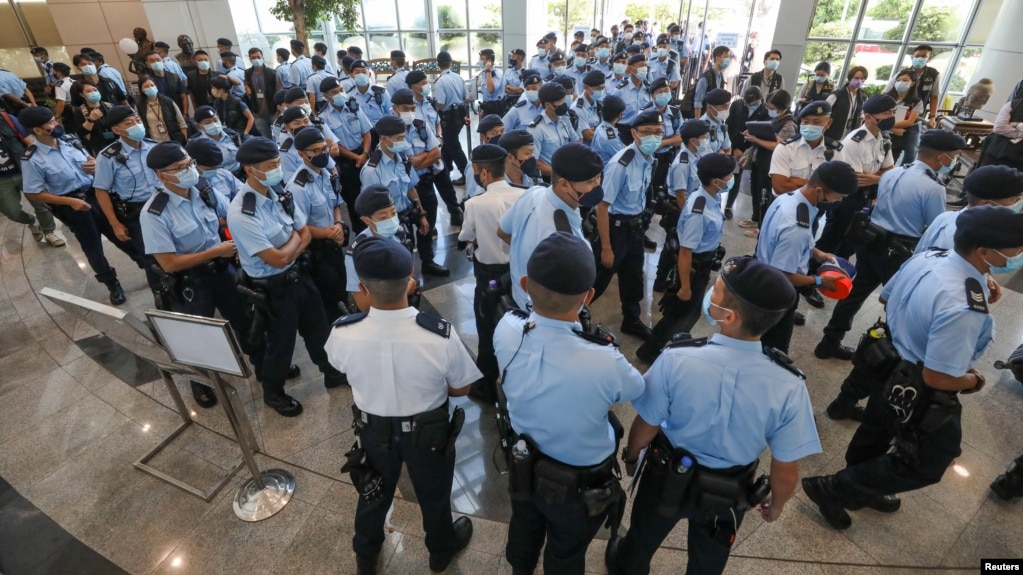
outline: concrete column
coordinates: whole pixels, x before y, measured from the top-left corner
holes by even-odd
[[[116,46],[121,38],[132,38],[132,32],[135,27],[142,27],[150,30],[149,19],[141,1],[137,0],[47,0],[46,4],[60,38],[69,55],[77,54],[82,47],[88,46],[103,54],[107,64],[119,70],[127,83],[135,79],[134,75],[128,73],[129,58]]]
[[[787,0],[781,2],[778,10],[777,23],[773,33],[773,39],[761,37],[759,53],[761,57],[768,47],[780,50],[784,56],[778,71],[785,80],[785,84],[795,97],[794,88],[798,82],[801,62],[807,41],[806,40],[812,23],[816,0]],[[762,66],[762,62],[753,62],[753,69],[758,69]]]
[[[1023,37],[1020,33],[1019,23],[1023,21],[1023,1],[1010,0],[1004,2],[991,30],[969,85],[975,83],[982,78],[990,78],[995,83],[995,90],[989,101],[982,109],[977,111],[977,115],[990,121],[994,120],[999,110],[1010,96],[1011,91],[1023,76]]]
[[[238,53],[240,42],[234,24],[229,0],[141,0],[151,27],[147,27],[153,40],[161,40],[171,45],[170,56],[178,54],[177,35],[184,34],[191,36],[195,49],[203,49],[209,52],[212,58],[216,57],[216,40],[221,37],[232,40]],[[243,52],[238,62],[244,66],[247,61],[247,57]],[[272,55],[263,54],[266,60],[273,61]]]
[[[502,0],[502,15],[504,34],[504,49],[506,53],[517,48],[522,48],[527,54],[525,64],[528,65],[529,60],[535,53],[535,42],[546,33],[547,8],[545,0]]]

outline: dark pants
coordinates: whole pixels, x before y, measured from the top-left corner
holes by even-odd
[[[775,348],[788,355],[789,347],[794,327],[794,318],[798,302],[798,298],[793,305],[782,317],[778,322],[762,335],[761,341],[764,345]]]
[[[112,227],[102,211],[99,205],[94,192],[90,189],[85,196],[86,201],[90,204],[92,208],[98,215],[97,224],[97,228],[100,234],[105,237],[115,246],[131,258],[134,263],[141,269],[146,269],[146,262],[143,258],[144,250],[140,251],[136,250],[135,245],[130,241],[121,241],[115,234]],[[129,234],[133,235],[133,239],[137,237],[140,245],[142,243],[140,227],[136,236],[129,230]]]
[[[445,172],[450,172],[452,165],[456,166],[464,176],[468,161],[459,139],[464,126],[464,122],[443,121],[441,127],[443,142],[442,149],[441,149]]]
[[[921,123],[918,122],[905,129],[904,135],[891,138],[892,146],[891,152],[894,161],[899,165],[907,166],[913,163],[917,157],[921,132]],[[899,163],[899,156],[905,152],[905,157]]]
[[[731,209],[733,208],[736,198],[739,194],[744,171],[742,170],[735,174],[732,185],[727,194],[726,201],[726,208]],[[751,178],[752,180],[752,173]]]
[[[614,257],[613,265],[609,268],[603,266],[600,261],[601,243],[599,238],[594,244],[597,272],[594,286],[595,290],[594,301],[602,295],[617,271],[623,321],[637,320],[640,315],[640,304],[644,294],[643,268],[645,255],[643,230],[633,222],[640,221],[638,217],[631,220],[621,220],[611,217],[610,241]],[[621,223],[620,227],[615,225]]]
[[[763,217],[774,198],[769,173],[769,165],[765,165],[760,163],[755,163],[750,175],[750,184],[752,209],[751,220],[755,222],[761,222]]]
[[[493,387],[498,379],[500,372],[494,350],[493,339],[496,323],[500,318],[496,317],[497,311],[497,298],[495,294],[489,293],[489,282],[494,281],[501,282],[503,276],[509,272],[509,264],[500,264],[486,265],[474,260],[474,272],[476,279],[476,287],[474,295],[474,309],[478,339],[478,347],[476,365],[483,375],[484,382],[487,387]]]
[[[860,400],[869,397],[877,386],[879,388],[881,383],[870,369],[862,365],[855,365],[842,383],[837,401],[849,405],[854,405]]]
[[[389,437],[370,427],[360,430],[360,439],[371,465],[381,474],[383,481],[383,496],[371,503],[360,497],[355,518],[354,552],[360,557],[373,558],[378,555],[385,540],[384,526],[387,513],[391,506],[403,463],[407,469],[423,518],[423,527],[426,534],[425,544],[431,554],[445,554],[454,552],[457,542],[452,523],[450,502],[455,455],[414,449],[409,432],[401,432],[401,421],[395,419]]]
[[[828,211],[825,226],[816,244],[817,249],[844,258],[850,257],[855,251],[857,246],[847,238],[847,233],[855,215],[868,205],[868,198],[862,189],[855,193],[848,195],[835,207]]]
[[[347,275],[344,249],[331,239],[312,240],[309,250],[311,261],[309,273],[318,291],[325,310],[327,322],[331,323],[343,314],[338,304],[347,300]]]
[[[97,280],[102,283],[109,285],[117,280],[116,271],[108,262],[103,251],[100,228],[102,223],[106,223],[106,219],[94,204],[89,211],[77,211],[66,205],[48,204],[51,211],[56,218],[69,228],[80,245]]]
[[[623,575],[645,575],[650,572],[650,561],[663,541],[682,518],[689,520],[687,544],[688,560],[686,575],[715,575],[723,572],[729,556],[731,547],[728,536],[736,533],[744,517],[745,511],[736,511],[733,519],[732,514],[708,518],[698,511],[689,503],[683,504],[678,512],[672,517],[665,517],[655,512],[660,495],[659,485],[648,472],[641,479],[631,513],[630,528],[619,549],[618,564]]]
[[[417,226],[416,230],[417,245],[421,260],[423,264],[433,261],[435,253],[432,233],[436,226],[437,218],[438,201],[436,192],[434,188],[435,175],[428,169],[427,172],[419,176],[419,181],[416,187],[421,206],[425,210],[430,229],[425,235],[419,234]]]
[[[357,234],[364,230],[367,226],[362,221],[359,215],[355,210],[355,202],[361,190],[361,184],[360,169],[355,167],[355,163],[344,160],[337,160],[337,166],[341,187],[341,194],[347,207],[352,228],[352,233]]]
[[[436,175],[434,179],[434,184],[438,194],[450,213],[452,213],[461,208],[458,200],[457,195],[448,172],[443,172]],[[471,171],[468,175],[469,179],[473,177]]]
[[[323,310],[321,297],[312,279],[306,273],[300,273],[296,282],[282,283],[278,288],[269,290],[268,298],[273,317],[268,323],[266,331],[266,344],[262,383],[264,395],[283,393],[286,376],[291,365],[297,335],[301,334],[310,357],[323,374],[336,371],[329,363],[324,347],[330,327]]]
[[[689,283],[692,295],[688,301],[678,300],[675,294],[666,293],[664,297],[670,299],[673,305],[665,305],[664,314],[653,328],[651,337],[646,341],[651,349],[662,349],[674,334],[681,332],[690,332],[702,313],[702,299],[711,275],[710,267],[702,267],[698,269],[694,268],[690,275]]]
[[[161,289],[160,280],[156,273],[152,271],[152,266],[157,264],[153,256],[146,254],[140,222],[140,215],[144,202],[135,203],[127,203],[127,209],[123,217],[121,213],[117,212],[118,221],[127,228],[130,239],[126,243],[130,245],[132,250],[137,257],[136,263],[140,265],[145,273],[148,285],[152,291],[157,292]],[[117,200],[112,197],[116,207]]]
[[[852,326],[853,319],[870,295],[878,286],[886,284],[907,258],[889,254],[887,247],[862,246],[856,252],[856,274],[850,294],[844,299],[837,302],[828,324],[824,330],[825,337],[840,342]]]
[[[918,463],[910,465],[896,453],[889,453],[891,442],[897,433],[896,417],[883,397],[883,386],[877,385],[867,404],[863,419],[856,431],[846,451],[847,467],[835,474],[837,495],[847,499],[854,499],[906,492],[938,483],[948,467],[961,453],[961,416],[956,416],[933,432],[922,433],[918,447]]]
[[[512,501],[512,514],[508,529],[508,539],[506,547],[506,559],[514,569],[532,573],[539,561],[541,549],[544,549],[543,569],[545,573],[564,575],[583,575],[585,571],[585,555],[588,547],[603,523],[605,515],[590,518],[583,500],[578,498],[559,503],[547,503],[542,496],[535,493],[526,501]]]

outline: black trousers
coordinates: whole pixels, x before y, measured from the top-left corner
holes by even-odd
[[[450,502],[455,455],[416,449],[412,446],[410,433],[402,432],[400,420],[394,420],[390,434],[383,434],[369,426],[360,431],[360,440],[367,453],[369,462],[383,477],[383,496],[371,504],[360,496],[355,519],[354,551],[359,557],[373,558],[378,555],[385,540],[384,527],[386,516],[391,506],[403,463],[407,470],[423,516],[423,527],[426,534],[425,544],[431,554],[444,554],[453,552],[457,543],[452,521]]]
[[[312,240],[309,250],[310,256],[310,263],[309,274],[319,292],[326,316],[327,322],[331,323],[342,315],[338,304],[347,299],[347,275],[344,249],[330,239]]]
[[[744,171],[742,169],[734,175],[733,181],[732,185],[727,194],[725,207],[729,209],[733,208],[736,198],[739,194]]]
[[[837,207],[830,209],[827,213],[826,223],[816,244],[817,249],[828,253],[832,253],[839,257],[848,258],[855,252],[857,246],[846,237],[850,225],[855,215],[868,205],[868,198],[861,190],[844,198]]]
[[[278,289],[270,290],[268,296],[269,304],[274,316],[267,324],[262,384],[264,395],[283,393],[286,376],[291,364],[297,335],[302,335],[307,352],[322,373],[332,373],[336,371],[329,363],[324,347],[330,327],[325,315],[320,295],[312,279],[306,273],[300,273],[297,281],[284,283]]]
[[[86,201],[91,205],[93,210],[98,214],[97,228],[100,233],[103,236],[115,246],[131,258],[134,263],[141,269],[146,269],[145,262],[143,259],[144,251],[137,251],[133,243],[120,240],[115,234],[112,227],[100,208],[94,192],[90,189],[85,196]],[[138,229],[138,240],[141,246],[142,241],[140,228]],[[134,238],[136,234],[132,234]]]
[[[774,199],[769,173],[769,165],[765,165],[760,163],[754,163],[750,176],[750,184],[752,209],[751,220],[759,223],[762,219],[768,208]]]
[[[133,258],[145,273],[148,285],[153,292],[158,292],[161,288],[159,277],[152,271],[151,266],[157,263],[153,256],[146,254],[140,222],[140,215],[144,202],[128,203],[126,212],[122,218],[122,213],[117,213],[118,221],[127,228],[130,239],[126,242],[120,242],[119,246],[125,243],[130,245],[132,253],[127,254],[131,256],[134,252]]]
[[[654,349],[661,349],[677,332],[690,332],[702,313],[702,300],[711,276],[710,267],[702,267],[698,269],[694,268],[690,275],[691,298],[687,301],[681,301],[673,294],[666,293],[664,297],[673,299],[675,305],[666,306],[662,317],[653,328],[651,337],[647,341],[647,345]]]
[[[80,245],[95,276],[98,281],[108,285],[117,280],[116,270],[109,263],[105,256],[102,245],[102,239],[100,227],[105,223],[109,228],[109,224],[96,205],[92,205],[91,209],[87,211],[77,211],[66,205],[47,204],[54,216],[68,227]]]
[[[500,318],[496,317],[497,311],[497,298],[488,293],[490,281],[496,281],[500,284],[502,277],[509,272],[509,264],[497,264],[487,265],[474,260],[474,272],[476,280],[476,288],[474,294],[474,310],[479,343],[476,362],[477,368],[482,372],[485,385],[492,388],[500,375],[500,371],[494,350],[493,337],[497,322]]]
[[[799,297],[793,305],[782,317],[778,322],[762,335],[761,340],[764,345],[775,348],[784,353],[788,354],[793,331],[795,314]]]
[[[835,474],[837,494],[848,499],[854,499],[906,492],[938,483],[948,467],[961,453],[961,416],[956,416],[933,432],[922,434],[918,448],[918,462],[914,465],[909,464],[895,453],[889,453],[891,442],[897,431],[896,418],[883,397],[883,386],[877,384],[868,401],[863,420],[857,429],[846,451],[846,468]]]
[[[851,328],[855,316],[868,298],[878,286],[886,284],[904,262],[906,258],[890,254],[887,247],[862,246],[856,250],[856,275],[849,296],[837,302],[828,324],[824,329],[824,337],[840,342]]]
[[[623,575],[645,575],[649,573],[651,559],[663,541],[682,518],[689,520],[687,543],[688,561],[686,575],[716,575],[724,571],[730,552],[729,536],[736,533],[744,518],[745,511],[737,511],[732,515],[707,518],[689,503],[684,503],[674,517],[664,517],[655,511],[660,498],[659,485],[650,474],[644,474],[641,478],[631,513],[630,528],[619,549],[618,565]]]
[[[355,167],[355,163],[347,160],[337,160],[337,168],[341,186],[341,194],[347,207],[352,228],[352,233],[357,234],[364,230],[367,226],[362,221],[359,215],[355,210],[355,202],[361,190],[361,182],[360,169]]]
[[[598,238],[594,245],[594,252],[596,259],[597,272],[594,286],[595,290],[594,301],[602,295],[613,277],[617,272],[623,321],[637,320],[640,315],[640,306],[644,293],[644,279],[643,271],[645,254],[644,245],[644,231],[630,224],[615,227],[616,219],[611,217],[610,241],[614,257],[613,265],[609,268],[603,266],[600,260],[601,242]]]
[[[527,501],[512,501],[512,514],[508,529],[508,540],[506,546],[506,559],[514,569],[532,573],[537,565],[543,548],[543,569],[546,574],[583,575],[585,571],[585,558],[587,549],[604,521],[605,515],[590,518],[583,500],[578,498],[559,503],[550,503],[534,492]]]
[[[461,208],[457,197],[457,193],[453,185],[449,172],[442,172],[434,176],[434,184],[438,194],[450,213]],[[471,171],[468,175],[469,179],[473,177]]]
[[[457,166],[460,172],[464,175],[468,161],[459,139],[464,126],[464,122],[460,122],[442,121],[441,128],[443,143],[441,150],[445,171],[449,173],[453,165]]]
[[[423,264],[433,261],[435,253],[432,233],[436,226],[437,218],[438,201],[436,192],[434,188],[435,175],[428,169],[426,173],[422,174],[416,187],[421,206],[425,210],[430,229],[425,235],[420,234],[416,228],[417,247]]]

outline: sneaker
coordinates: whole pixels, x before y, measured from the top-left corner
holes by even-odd
[[[65,241],[54,233],[50,232],[43,235],[45,242],[52,247],[62,247],[66,245]]]
[[[34,239],[37,243],[45,237],[37,222],[32,224],[28,224],[28,228]]]

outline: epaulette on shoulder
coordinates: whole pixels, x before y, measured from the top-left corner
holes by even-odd
[[[862,142],[868,133],[866,129],[861,129],[854,133],[851,137],[852,141],[858,142]]]
[[[691,213],[696,214],[703,214],[706,204],[706,196],[700,195],[695,198],[691,209]]]
[[[416,317],[416,323],[421,327],[446,339],[450,338],[451,328],[451,324],[445,320],[434,315],[423,312],[419,312]]]
[[[121,152],[122,148],[122,144],[119,140],[112,143],[101,151],[101,154],[109,158],[113,159]]]
[[[385,88],[380,86],[374,85],[372,87],[371,85],[371,90],[376,93],[383,93],[385,90]]]
[[[33,144],[28,146],[23,154],[21,158],[22,161],[28,161],[34,154],[38,150],[37,145]]]
[[[835,151],[841,151],[844,147],[841,141],[831,138],[825,136],[824,142],[825,146]]]
[[[591,333],[581,330],[573,330],[574,333],[581,338],[589,342],[604,346],[617,345],[613,335],[605,333],[597,334]]]
[[[378,148],[372,151],[367,161],[367,165],[371,167],[376,167],[379,163],[382,158],[383,152]]]
[[[154,197],[150,203],[148,209],[147,208],[148,213],[158,216],[161,215],[168,203],[169,199],[169,195],[166,191],[160,190]]]
[[[368,314],[364,312],[360,312],[342,316],[333,322],[332,328],[337,328],[355,324],[366,318]]]
[[[708,340],[706,337],[702,338],[694,338],[688,333],[682,332],[675,335],[669,343],[667,344],[666,349],[671,349],[691,347],[701,347],[707,344]]]
[[[295,177],[294,182],[300,186],[305,187],[309,182],[313,181],[313,175],[304,167],[300,169]]]
[[[294,142],[293,138],[289,138],[284,141],[281,146],[280,149],[281,152],[289,152]]]
[[[617,132],[614,128],[610,127],[606,127],[606,135],[608,140],[612,140],[616,138],[617,136]]]
[[[624,166],[628,166],[633,160],[635,156],[635,148],[630,148],[625,149],[619,157],[617,161],[620,164]]]
[[[542,114],[538,114],[528,125],[528,127],[533,128],[537,127],[542,121],[543,116]]]
[[[965,286],[967,305],[970,310],[987,314],[989,312],[986,299],[981,284],[976,278],[968,277],[965,281]]]
[[[809,213],[809,206],[804,203],[800,203],[797,205],[796,216],[797,226],[805,228],[809,228],[811,224]]]
[[[797,133],[781,142],[781,145],[786,145],[792,143],[798,142],[802,139],[802,135],[797,132]]]
[[[772,362],[797,376],[801,379],[805,379],[805,374],[798,368],[794,364],[791,358],[783,352],[775,348],[764,345],[763,348],[764,353]]]
[[[241,210],[243,214],[250,216],[255,216],[256,194],[254,191],[248,191],[243,195],[242,202],[242,206]]]
[[[682,150],[679,155],[679,163],[682,164],[688,164],[690,160],[689,159],[688,151],[686,150]]]
[[[517,102],[516,103],[513,107],[517,107],[516,108],[525,106],[528,104],[528,100],[523,99]]]

